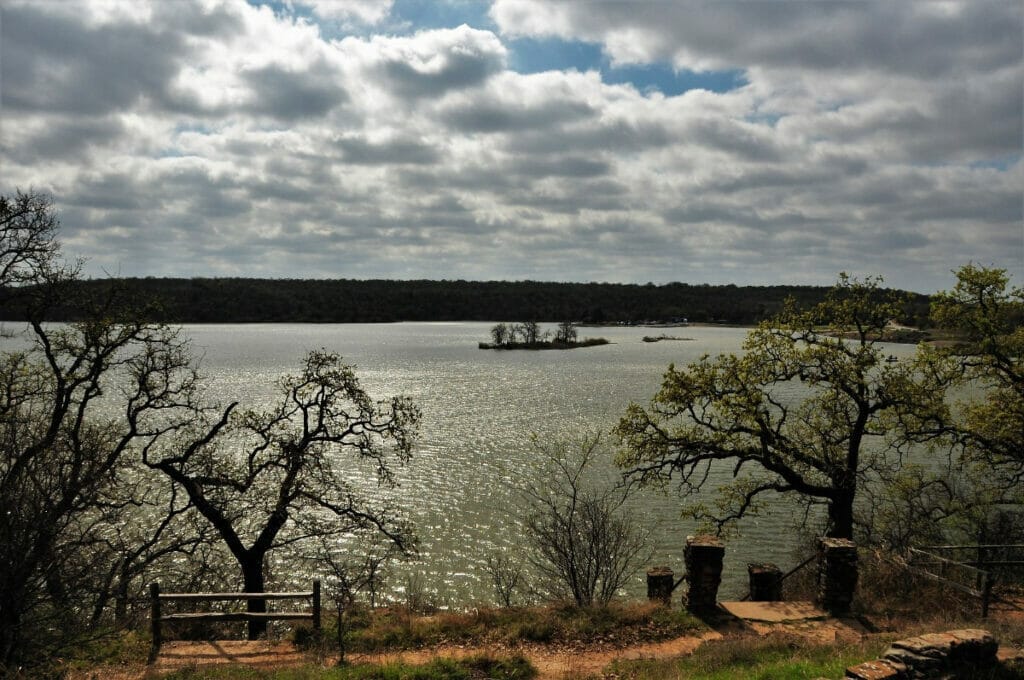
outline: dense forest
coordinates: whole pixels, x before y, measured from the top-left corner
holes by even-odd
[[[593,324],[687,319],[691,321],[751,324],[777,313],[788,296],[805,306],[820,302],[829,288],[809,286],[759,286],[668,284],[561,283],[526,281],[441,281],[249,279],[245,278],[130,278],[87,280],[74,283],[100,297],[113,286],[139,300],[156,302],[156,317],[161,321],[176,323],[316,322],[325,323],[531,319],[542,322],[573,321]],[[911,294],[903,323],[919,324],[927,318],[929,296]],[[20,320],[16,307],[0,303],[0,319]],[[52,320],[71,320],[72,311],[59,308],[51,312]]]

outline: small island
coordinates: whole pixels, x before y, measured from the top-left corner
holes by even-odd
[[[550,349],[571,349],[609,344],[606,338],[585,338],[580,340],[574,323],[569,321],[560,322],[552,338],[550,331],[542,332],[537,322],[528,321],[526,322],[509,324],[503,323],[496,324],[491,330],[492,342],[482,342],[478,344],[479,349],[494,349],[498,350],[517,349],[539,350]]]
[[[658,336],[645,336],[641,339],[646,343],[651,343],[663,341],[691,341],[694,339],[687,337],[673,336],[665,334],[662,334]]]

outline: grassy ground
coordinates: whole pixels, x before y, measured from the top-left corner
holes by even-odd
[[[674,660],[615,662],[609,670],[610,675],[628,680],[670,680],[685,678],[689,680],[791,680],[822,678],[842,678],[846,667],[877,657],[887,646],[892,636],[870,638],[857,642],[839,642],[831,644],[816,644],[788,635],[773,634],[765,637],[729,639],[707,643],[688,657]]]
[[[350,665],[326,669],[316,666],[263,671],[237,666],[198,670],[190,669],[164,676],[167,680],[428,680],[527,680],[536,674],[524,657],[514,656],[502,658],[483,655],[461,660],[435,660],[423,665],[391,664],[380,665],[374,664]]]

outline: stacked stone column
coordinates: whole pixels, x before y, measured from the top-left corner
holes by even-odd
[[[684,557],[688,587],[686,595],[686,609],[695,612],[707,612],[717,608],[717,594],[721,582],[725,547],[717,537],[706,535],[688,536],[684,550]]]
[[[669,607],[671,603],[671,599],[674,583],[674,574],[673,570],[666,566],[650,568],[647,572],[647,596],[650,601],[657,601]]]
[[[748,563],[748,569],[750,600],[755,601],[782,601],[782,573],[777,565],[770,563]]]
[[[820,538],[818,544],[817,605],[834,616],[849,613],[858,580],[858,570],[856,546],[852,541],[846,539],[830,538]]]

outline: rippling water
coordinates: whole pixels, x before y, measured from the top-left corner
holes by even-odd
[[[589,430],[609,431],[631,401],[646,403],[657,389],[669,363],[686,364],[706,353],[739,352],[746,330],[712,327],[668,328],[667,333],[694,340],[642,343],[642,337],[662,331],[642,328],[582,328],[579,335],[606,337],[614,344],[570,351],[481,351],[476,342],[487,339],[490,324],[470,322],[362,325],[201,325],[185,326],[217,393],[255,401],[267,398],[274,378],[295,370],[308,349],[322,348],[338,352],[354,366],[366,390],[377,400],[399,393],[412,397],[423,412],[420,438],[412,463],[399,474],[401,485],[394,497],[406,507],[421,539],[421,559],[401,568],[419,573],[423,584],[439,601],[459,605],[491,600],[491,590],[480,567],[497,548],[521,553],[523,540],[518,524],[524,505],[518,488],[529,477],[536,458],[529,444],[530,433],[554,437]],[[771,560],[786,568],[793,563],[795,517],[788,504],[776,504],[771,514],[745,521],[741,537],[728,541],[722,596],[745,593],[746,562]],[[638,517],[653,529],[656,552],[652,564],[667,564],[681,575],[683,544],[695,526],[681,517],[679,498],[646,491],[635,502]],[[643,591],[640,576],[629,588],[635,596]],[[892,353],[902,354],[912,349],[893,345]]]
[[[388,495],[406,509],[420,537],[420,559],[399,567],[391,591],[412,573],[440,603],[461,606],[492,601],[492,590],[480,566],[498,549],[522,555],[524,540],[519,525],[525,505],[519,488],[532,478],[537,456],[529,443],[531,432],[544,437],[570,436],[586,431],[609,432],[632,400],[645,405],[658,389],[668,364],[683,365],[709,353],[740,352],[746,329],[713,327],[671,328],[663,332],[693,340],[644,343],[641,338],[663,330],[617,327],[580,329],[580,337],[607,337],[613,344],[569,351],[484,351],[476,343],[488,339],[490,323],[467,323],[185,325],[213,394],[254,407],[271,397],[277,377],[297,370],[306,351],[322,348],[339,353],[355,367],[363,386],[375,400],[400,394],[412,397],[423,413],[420,435],[411,464],[399,471],[400,487]],[[795,509],[789,500],[773,504],[770,514],[744,520],[741,536],[727,541],[722,597],[745,594],[747,562],[772,560],[785,569],[795,564],[793,552],[797,538]],[[677,495],[644,491],[633,502],[634,515],[653,531],[655,554],[650,564],[664,564],[683,574],[682,551],[686,535],[696,531],[692,521],[680,517],[681,502]],[[905,357],[914,351],[910,345],[888,345],[885,352]],[[632,596],[643,595],[642,574],[629,586]],[[619,474],[610,463],[611,437],[605,473],[612,480]],[[366,487],[376,493],[373,480]]]

